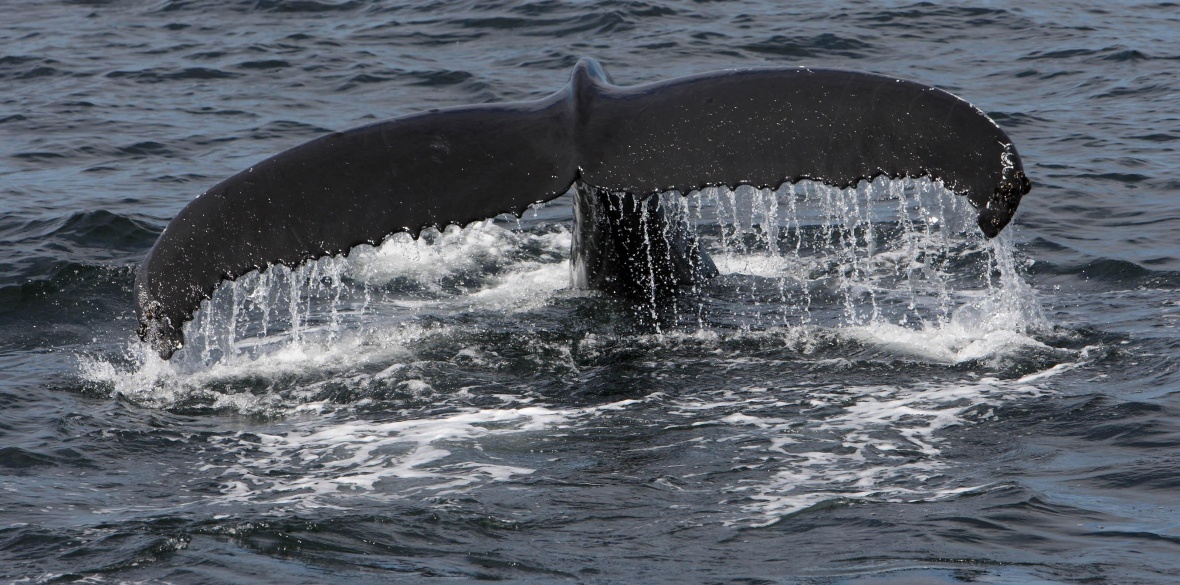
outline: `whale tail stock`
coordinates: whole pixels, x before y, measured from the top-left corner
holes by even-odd
[[[972,105],[942,90],[885,76],[855,72],[799,68],[721,71],[632,87],[615,86],[596,61],[582,59],[564,89],[537,101],[483,105],[434,110],[329,134],[280,153],[217,184],[188,204],[168,225],[139,267],[134,287],[140,337],[166,359],[183,345],[182,326],[222,282],[277,263],[292,266],[323,256],[345,254],[359,244],[377,244],[392,233],[467,224],[505,213],[521,214],[530,205],[559,197],[576,184],[573,284],[629,296],[646,286],[669,290],[717,272],[689,234],[679,229],[648,195],[670,189],[685,193],[704,187],[750,185],[767,188],[808,178],[841,188],[878,177],[928,176],[969,199],[978,211],[978,225],[991,238],[1006,226],[1030,186],[1013,143],[993,121]],[[663,272],[634,270],[633,260],[637,254],[667,258]],[[635,233],[663,235],[659,249],[637,248],[656,238],[636,238]],[[632,228],[637,213],[647,221]]]

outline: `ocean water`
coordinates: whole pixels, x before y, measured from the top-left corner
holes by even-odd
[[[6,582],[353,583],[505,580],[542,583],[1147,584],[1180,582],[1180,335],[1180,5],[1168,2],[973,3],[552,1],[395,3],[376,0],[85,0],[5,4],[0,26],[0,579]],[[653,321],[617,301],[569,288],[570,199],[415,240],[404,236],[293,270],[275,268],[222,287],[189,325],[187,348],[165,363],[136,341],[131,285],[139,262],[171,217],[203,189],[269,155],[327,132],[436,107],[537,98],[559,89],[581,56],[596,57],[623,86],[736,66],[802,65],[871,71],[930,83],[969,100],[998,121],[1019,148],[1034,186],[1009,229],[992,242],[977,233],[969,204],[929,180],[879,181],[842,191],[815,184],[662,195],[689,215],[722,272]]]

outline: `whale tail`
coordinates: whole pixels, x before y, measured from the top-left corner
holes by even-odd
[[[358,244],[377,244],[392,233],[467,224],[504,213],[521,214],[529,205],[555,199],[577,183],[573,283],[632,297],[641,289],[666,294],[717,272],[692,237],[648,195],[672,189],[684,193],[704,187],[750,185],[767,188],[808,178],[841,188],[878,177],[930,177],[974,204],[982,232],[992,238],[1005,228],[1030,186],[1013,143],[997,125],[974,106],[942,90],[895,78],[856,72],[799,68],[722,71],[632,87],[615,86],[596,61],[582,60],[564,89],[541,100],[434,110],[326,135],[276,155],[219,183],[188,204],[166,228],[141,264],[134,287],[140,337],[166,359],[183,345],[183,325],[221,282],[276,264],[294,266],[319,257],[346,253]],[[661,266],[658,270],[635,270],[640,256]],[[662,234],[654,246],[635,235]]]

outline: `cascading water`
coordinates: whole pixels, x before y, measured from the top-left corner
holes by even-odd
[[[707,288],[714,299],[730,297],[733,302],[714,305],[712,324],[729,324],[745,328],[805,325],[846,328],[896,326],[917,329],[942,329],[951,325],[957,310],[991,326],[1021,333],[1046,326],[1032,291],[1019,277],[1009,236],[986,241],[974,225],[975,211],[965,199],[926,179],[878,180],[843,190],[810,181],[784,185],[775,190],[748,187],[707,189],[682,198],[673,193],[661,195],[661,204],[690,219],[725,278]],[[734,319],[723,318],[725,305]]]
[[[684,196],[677,193],[660,194],[660,205],[687,224],[716,261],[723,276],[680,299],[683,327],[760,329],[774,326],[946,328],[952,325],[956,312],[988,327],[1021,332],[1044,325],[1032,291],[1019,279],[1009,237],[986,241],[974,226],[974,211],[966,201],[927,179],[877,180],[843,190],[808,181],[783,185],[778,190],[710,188]],[[564,262],[566,258],[553,248],[530,260],[510,247],[539,245],[531,227],[513,235],[491,220],[463,229],[427,230],[416,240],[402,233],[377,249],[363,248],[348,258],[328,258],[292,269],[280,265],[224,284],[185,329],[189,343],[174,362],[187,370],[224,361],[240,361],[308,345],[331,346],[343,336],[371,330],[374,322],[399,322],[425,312],[440,318],[475,301],[472,297],[513,273],[513,262]],[[392,307],[388,313],[367,315],[375,303]]]
[[[886,348],[908,358],[945,364],[988,357],[1000,346],[1031,342],[1025,334],[1047,327],[1033,292],[1020,278],[1009,237],[985,240],[974,225],[974,211],[966,201],[927,179],[877,180],[843,190],[807,181],[770,190],[746,187],[659,194],[659,205],[714,258],[721,275],[691,287],[673,301],[673,318],[624,329],[622,334],[690,335],[785,331],[809,348],[819,339],[837,339]],[[604,312],[580,313],[580,308],[598,301],[568,287],[569,227],[533,218],[515,223],[489,220],[461,229],[425,230],[418,239],[399,233],[377,248],[361,247],[347,257],[328,258],[292,269],[280,265],[223,284],[186,327],[187,346],[168,363],[159,360],[134,343],[126,359],[132,373],[119,374],[111,363],[98,359],[89,369],[110,370],[93,376],[157,406],[183,402],[191,389],[214,380],[230,386],[212,402],[243,391],[274,393],[274,381],[259,388],[240,383],[264,372],[323,378],[415,360],[427,339],[483,336],[505,324],[531,331],[552,329],[558,354],[572,356],[601,334],[611,334],[612,311],[628,322],[624,303],[606,304]]]

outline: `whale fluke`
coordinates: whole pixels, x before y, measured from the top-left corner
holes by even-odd
[[[393,233],[468,224],[504,213],[521,214],[530,205],[559,197],[577,182],[585,205],[608,193],[625,194],[637,210],[647,195],[666,190],[688,191],[717,185],[771,187],[808,178],[841,188],[878,177],[928,176],[967,198],[978,209],[980,229],[990,238],[1005,228],[1030,185],[1015,148],[1003,131],[979,109],[947,92],[912,82],[867,73],[801,68],[774,68],[721,71],[632,87],[614,86],[597,61],[580,60],[567,86],[541,100],[433,110],[326,135],[275,155],[217,184],[186,206],[167,226],[140,266],[134,287],[140,337],[166,359],[183,345],[182,326],[222,282],[277,263],[293,266],[322,256],[344,254],[359,244],[377,244]],[[664,281],[671,287],[715,269],[686,238],[666,247],[676,267]],[[583,262],[582,285],[593,287],[612,280],[593,271],[611,269],[612,262]],[[612,231],[574,228],[591,241]],[[583,253],[575,247],[575,265]]]

